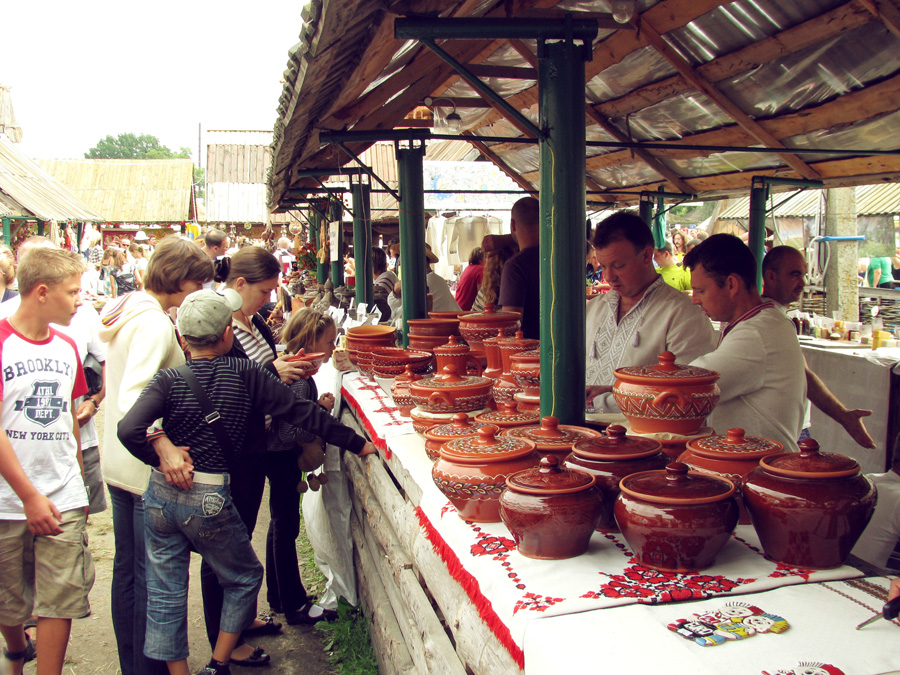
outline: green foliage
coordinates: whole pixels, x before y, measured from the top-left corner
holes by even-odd
[[[96,146],[85,153],[85,158],[90,159],[155,159],[190,158],[190,148],[183,147],[176,153],[160,143],[157,137],[147,134],[137,135],[130,133],[124,133],[115,138],[109,135],[99,141]]]
[[[340,675],[372,675],[378,673],[378,665],[372,649],[368,628],[368,620],[341,597],[338,607],[338,619],[332,623],[318,622],[315,627],[326,635],[326,648],[330,653],[330,660],[338,667]]]

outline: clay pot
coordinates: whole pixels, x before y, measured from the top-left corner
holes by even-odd
[[[410,319],[406,322],[409,327],[409,335],[433,337],[448,337],[451,335],[460,335],[459,328],[460,320],[453,318],[448,319],[446,318],[441,319],[429,318],[427,319]]]
[[[432,413],[422,410],[417,407],[413,407],[410,411],[410,415],[414,430],[418,433],[423,435],[426,431],[434,426],[451,423],[455,413]],[[465,413],[469,419],[473,419],[478,415],[488,410],[484,408],[478,410]]]
[[[494,425],[502,429],[532,425],[540,421],[540,416],[538,412],[520,412],[514,402],[508,401],[498,406],[497,410],[485,412],[477,417],[475,421]]]
[[[743,503],[742,487],[745,477],[758,466],[760,459],[785,451],[783,445],[775,441],[759,437],[746,436],[744,431],[741,427],[727,430],[727,435],[713,435],[688,441],[685,452],[680,456],[679,461],[683,462],[696,471],[724,477],[732,481],[738,489],[737,496],[741,511],[739,524],[750,524],[750,517]]]
[[[307,377],[314,375],[318,370],[320,368],[326,357],[326,353],[306,353],[302,347],[296,354],[286,356],[285,361],[303,361],[311,364],[312,368],[306,372],[304,376]]]
[[[358,366],[359,352],[368,352],[377,347],[390,347],[395,346],[397,333],[393,327],[384,325],[365,325],[349,328],[346,334],[348,355],[352,364]]]
[[[549,456],[541,459],[539,468],[524,469],[507,477],[506,487],[499,500],[500,516],[517,543],[518,552],[525,557],[550,560],[571,558],[586,552],[602,511],[603,495],[597,485],[597,478],[583,472],[562,467],[557,456]]]
[[[513,394],[513,399],[517,406],[517,409],[521,412],[525,412],[540,413],[540,396],[539,391],[535,394],[530,394],[527,390]]]
[[[497,436],[492,428],[484,427],[478,431],[478,438],[465,438],[447,442],[441,447],[439,459],[434,464],[432,474],[435,484],[454,506],[462,519],[475,522],[500,522],[499,499],[507,478],[510,474],[539,465],[540,457],[532,443],[526,440]]]
[[[482,344],[483,340],[497,335],[499,329],[506,335],[513,336],[520,326],[521,313],[497,311],[492,303],[487,303],[483,312],[465,314],[459,318],[459,331],[474,352],[483,352]]]
[[[708,568],[714,563],[715,557],[731,538],[738,520],[739,510],[735,496],[736,487],[727,479],[689,471],[687,464],[675,462],[668,465],[665,470],[641,472],[623,478],[620,484],[620,494],[614,506],[615,519],[626,541],[641,564],[661,571],[681,573],[692,573]]]
[[[511,355],[539,348],[539,340],[523,338],[523,334],[520,330],[512,337],[498,338],[497,344],[500,350],[502,368],[503,372],[494,382],[492,389],[492,395],[498,407],[504,402],[512,401],[515,394],[522,392],[524,388],[516,382],[511,372]]]
[[[408,335],[408,346],[410,349],[432,353],[434,349],[447,343],[449,336],[422,336]]]
[[[609,425],[606,435],[579,440],[573,445],[571,453],[564,459],[564,467],[572,469],[578,469],[597,477],[598,487],[603,493],[603,510],[597,529],[601,531],[619,532],[612,509],[620,492],[619,485],[621,479],[638,472],[664,469],[669,462],[667,455],[662,451],[660,443],[651,440],[627,435],[624,427],[620,425]]]
[[[851,458],[838,454],[820,452],[818,443],[811,438],[800,442],[800,452],[769,455],[760,460],[758,467],[749,473],[743,484],[744,502],[767,557],[775,561],[802,568],[827,569],[842,565],[870,520],[876,504],[876,489],[869,478],[861,474],[859,464]]]
[[[412,350],[408,350],[398,347],[379,347],[371,349],[372,365],[375,375],[382,377],[396,377],[404,372],[407,365],[411,366],[412,371],[420,374],[428,372],[433,362],[433,357],[430,353]]]
[[[415,373],[411,368],[408,364],[403,374],[397,376],[391,386],[391,394],[395,405],[399,410],[402,417],[410,417],[410,412],[415,406],[409,391],[409,383],[422,379],[422,375]]]
[[[455,413],[450,424],[443,424],[432,426],[424,432],[426,453],[433,462],[437,460],[441,446],[448,441],[463,438],[477,437],[479,428],[488,427],[493,428],[495,435],[500,429],[492,425],[483,424],[470,419],[467,413]]]
[[[659,355],[659,363],[654,365],[619,368],[614,371],[616,376],[613,392],[617,405],[629,421],[634,432],[639,433],[667,432],[676,434],[689,435],[696,433],[705,423],[706,418],[712,411],[719,398],[718,373],[701,368],[675,364],[675,354],[667,351]]]
[[[497,336],[483,340],[482,346],[485,354],[487,364],[481,375],[493,379],[499,378],[503,371],[502,366],[502,361],[500,353],[499,341],[504,336],[501,329]]]
[[[449,365],[443,369],[442,374],[410,384],[410,393],[415,403],[422,411],[436,413],[446,413],[465,412],[485,408],[489,397],[492,382],[489,378],[461,376],[457,372],[455,366]]]
[[[560,425],[558,419],[552,416],[541,417],[541,425],[532,425],[505,429],[501,435],[527,439],[535,443],[537,450],[542,454],[554,454],[559,455],[561,459],[570,453],[574,443],[585,438],[600,437],[600,433],[587,428],[570,425]]]
[[[471,311],[461,310],[456,311],[429,311],[428,314],[430,318],[439,319],[447,319],[458,320],[460,316],[472,313]]]
[[[467,373],[471,370],[475,371],[474,375],[481,376],[483,371],[480,360],[473,356],[469,346],[457,339],[456,336],[450,336],[447,343],[433,349],[436,364],[437,372],[443,372],[444,367],[450,365],[454,365],[457,373]]]
[[[540,395],[540,367],[541,363],[540,350],[536,349],[515,353],[510,355],[510,372],[517,384],[523,387],[524,393],[530,396]]]

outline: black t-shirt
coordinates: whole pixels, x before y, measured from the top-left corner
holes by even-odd
[[[540,281],[539,270],[540,260],[538,247],[532,247],[521,251],[510,259],[504,266],[502,272],[498,305],[523,307],[523,313],[521,329],[525,338],[540,339]]]

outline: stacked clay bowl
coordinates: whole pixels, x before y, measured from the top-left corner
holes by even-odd
[[[396,377],[404,372],[408,365],[414,373],[423,374],[429,371],[433,360],[431,353],[405,349],[398,347],[379,347],[371,349],[372,365],[375,375],[385,378],[391,378]]]
[[[518,471],[539,466],[540,456],[530,441],[508,437],[496,436],[493,427],[483,427],[476,438],[463,438],[444,443],[440,450],[440,457],[432,467],[432,477],[437,487],[453,505],[462,519],[475,522],[500,522],[499,500],[508,476]]]
[[[574,444],[583,439],[601,437],[601,433],[588,428],[570,425],[560,425],[557,417],[548,416],[541,418],[541,425],[531,425],[511,428],[503,430],[500,435],[526,439],[534,443],[538,452],[543,455],[552,454],[559,455],[561,460],[570,453]]]
[[[613,388],[614,399],[622,413],[628,420],[634,433],[647,434],[663,432],[687,436],[696,434],[704,425],[707,417],[712,411],[719,398],[718,373],[697,367],[675,364],[675,354],[667,351],[659,355],[659,364],[619,368],[614,371],[616,378]]]
[[[410,411],[409,417],[411,417],[413,427],[416,432],[423,435],[431,428],[438,425],[448,424],[452,422],[453,418],[456,413],[437,413],[424,411],[417,407],[413,407]],[[487,411],[487,407],[465,413],[469,419],[473,419],[477,416]]]
[[[360,351],[369,352],[374,348],[395,346],[397,332],[393,327],[385,325],[365,325],[349,328],[346,333],[348,355],[352,364],[357,365],[358,354]]]
[[[459,320],[455,318],[430,318],[426,319],[408,319],[408,341],[410,349],[433,352],[434,348],[446,344],[451,336],[457,336],[461,341],[459,329]]]
[[[418,409],[424,412],[444,414],[485,409],[489,400],[492,381],[490,379],[476,376],[465,376],[458,374],[455,365],[447,365],[441,374],[410,384],[410,393]]]
[[[479,429],[487,427],[493,429],[495,435],[499,430],[496,426],[479,423],[470,419],[467,413],[455,413],[450,423],[432,426],[424,432],[426,454],[433,462],[439,458],[439,452],[444,443],[455,439],[477,437]]]
[[[429,311],[428,314],[430,318],[437,319],[454,319],[458,320],[460,316],[472,313],[471,311],[461,310],[455,311]]]
[[[496,311],[493,304],[487,303],[483,312],[465,314],[459,318],[459,331],[474,352],[480,353],[484,351],[482,344],[483,340],[496,336],[500,330],[504,335],[513,336],[520,327],[521,313]]]

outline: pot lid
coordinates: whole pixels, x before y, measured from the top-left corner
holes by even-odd
[[[540,363],[540,350],[536,348],[518,352],[510,356],[511,361],[515,363]]]
[[[450,461],[465,463],[474,463],[499,462],[513,460],[527,456],[535,451],[535,445],[531,441],[498,435],[494,426],[486,425],[479,429],[477,436],[447,441],[440,449],[440,456]]]
[[[714,435],[695,439],[688,442],[687,447],[699,456],[717,459],[736,459],[741,460],[758,459],[765,456],[784,451],[784,447],[781,443],[761,437],[747,436],[742,428],[727,429],[727,435]]]
[[[507,350],[511,349],[519,351],[532,350],[538,348],[540,343],[537,339],[524,338],[524,333],[520,330],[516,332],[514,337],[506,337],[498,339],[497,343],[501,349]]]
[[[476,422],[474,424],[466,413],[457,413],[453,415],[453,421],[448,424],[441,424],[432,427],[425,432],[425,437],[431,440],[451,440],[457,438],[472,436],[476,436],[480,428],[492,425]],[[498,432],[499,428],[494,427]]]
[[[457,355],[462,354],[467,355],[471,353],[471,351],[468,345],[460,341],[455,335],[451,335],[446,343],[433,349],[434,353],[438,355],[442,355],[446,354],[451,355]]]
[[[616,369],[614,373],[617,378],[627,382],[644,383],[648,380],[655,382],[662,380],[675,380],[679,384],[706,384],[713,383],[718,380],[719,376],[717,372],[689,365],[675,364],[676,355],[671,352],[667,351],[658,356],[659,364],[625,367]]]
[[[860,472],[860,466],[854,459],[840,454],[820,452],[818,443],[813,439],[805,439],[799,443],[800,453],[788,452],[775,455],[771,455],[760,460],[760,466],[772,473],[783,476],[796,478],[827,479],[853,476]]]
[[[400,374],[395,378],[395,382],[410,382],[417,381],[423,379],[422,375],[412,371],[412,365],[407,364],[403,373]]]
[[[661,451],[662,445],[657,441],[647,438],[626,435],[626,428],[621,425],[616,424],[608,426],[605,436],[591,437],[577,441],[573,446],[572,451],[575,455],[586,459],[599,460],[633,460],[651,456]]]
[[[460,376],[457,371],[457,367],[453,363],[444,367],[441,374],[430,378],[424,379],[413,386],[419,389],[427,389],[431,390],[438,389],[490,386],[494,381],[489,378],[474,376]]]
[[[627,476],[620,481],[620,491],[631,497],[645,501],[661,504],[693,505],[716,502],[731,497],[735,491],[735,485],[730,481],[721,477],[690,471],[688,465],[681,462],[672,462],[664,470],[644,471]]]
[[[499,341],[506,338],[506,336],[503,328],[499,328],[497,335],[493,337],[487,338],[483,340],[483,344],[492,346],[499,345]]]
[[[541,459],[539,467],[522,470],[507,477],[506,484],[509,489],[520,493],[544,495],[567,494],[584,491],[595,485],[597,481],[596,477],[581,471],[565,468],[561,464],[560,459],[554,454]]]
[[[512,401],[505,401],[499,404],[499,408],[488,412],[478,416],[477,421],[491,424],[500,423],[508,425],[511,423],[526,424],[531,424],[538,421],[540,417],[539,413],[535,411],[518,411],[517,404]]]
[[[569,425],[560,425],[558,418],[551,416],[541,417],[541,424],[506,429],[501,434],[531,440],[540,448],[554,447],[552,448],[569,447],[583,438],[600,436],[600,433],[587,428]]]
[[[521,313],[515,312],[496,311],[494,303],[486,303],[484,311],[480,312],[466,314],[460,317],[460,321],[464,323],[482,323],[489,324],[506,321],[511,322],[518,321],[521,317]]]

